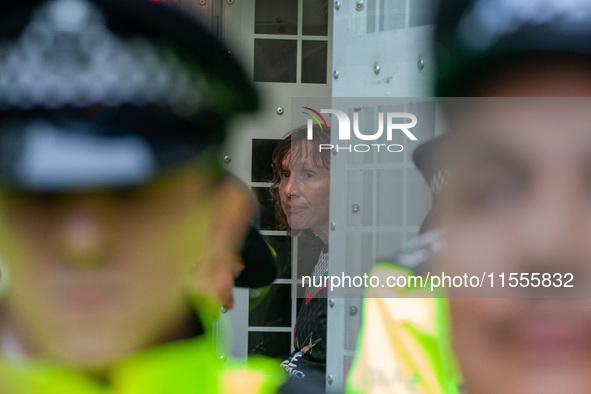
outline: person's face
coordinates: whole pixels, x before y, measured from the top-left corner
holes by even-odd
[[[314,162],[312,150],[315,146],[310,142],[306,141],[299,151],[297,156],[292,156],[290,152],[283,158],[281,180],[279,186],[279,193],[282,207],[290,226],[294,230],[301,230],[312,229],[326,244],[328,240],[329,198],[330,171],[319,163]]]
[[[192,287],[197,290],[195,295],[206,298],[217,297],[213,302],[228,309],[232,309],[234,305],[233,289],[235,285],[235,280],[245,268],[244,264],[239,253],[244,242],[244,236],[253,219],[254,209],[252,195],[246,186],[228,178],[221,187],[220,205],[224,207],[226,214],[218,217],[211,231],[213,239],[220,238],[225,239],[230,238],[232,247],[218,248],[220,252],[213,255],[207,255],[198,270],[198,274],[194,276]],[[207,320],[217,317],[217,307],[212,312],[212,316],[202,316]],[[232,239],[233,236],[241,236],[241,238]]]
[[[573,273],[577,284],[589,279],[591,264],[591,169],[591,100],[578,100],[514,101],[498,99],[478,102],[451,121],[450,182],[444,196],[441,223],[446,230],[447,249],[441,258],[440,264],[460,270],[477,267],[480,272],[511,273]],[[463,373],[468,393],[588,393],[591,389],[591,303],[588,299],[530,299],[524,298],[475,299],[450,299],[452,345]],[[495,87],[494,95],[538,96],[591,95],[591,80],[587,71],[565,67],[568,77],[563,79],[552,69],[508,79],[504,86],[501,80]],[[527,297],[534,288],[519,289],[521,297]]]
[[[194,168],[184,168],[139,189],[72,194],[43,194],[3,191],[0,195],[0,254],[12,273],[9,288],[2,305],[3,325],[14,332],[27,353],[73,364],[86,369],[100,370],[126,355],[156,343],[192,335],[187,325],[193,313],[189,295],[195,290],[193,285],[202,281],[199,268],[206,257],[213,260],[221,253],[238,250],[247,227],[239,217],[232,219],[226,217],[233,213],[221,204],[232,199],[232,192],[222,192]],[[234,222],[236,226],[213,226],[218,221],[222,223]]]

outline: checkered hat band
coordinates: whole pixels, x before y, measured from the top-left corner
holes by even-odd
[[[163,105],[197,109],[203,101],[203,92],[208,91],[208,82],[198,66],[188,61],[170,44],[147,39],[143,37],[120,37],[112,33],[107,27],[102,9],[86,0],[54,0],[43,4],[34,14],[32,18],[16,40],[0,43],[0,109],[18,109],[104,106],[137,105]]]

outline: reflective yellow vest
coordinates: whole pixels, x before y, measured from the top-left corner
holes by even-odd
[[[0,361],[0,394],[156,394],[215,393],[255,393],[266,394],[275,393],[286,378],[277,360],[262,358],[249,359],[247,367],[245,362],[229,361],[225,366],[216,358],[208,337],[200,337],[187,340],[179,341],[155,347],[126,358],[112,367],[107,374],[107,384],[91,377],[82,372],[39,361],[34,361],[12,366],[4,361]]]
[[[368,289],[367,297],[364,301],[363,318],[356,354],[346,387],[346,393],[455,394],[459,393],[458,387],[462,380],[449,344],[447,299],[428,296],[421,298],[412,298],[413,290],[401,294],[399,288],[377,287]],[[408,275],[407,271],[394,264],[379,263],[371,274],[380,277],[380,283],[385,283],[388,276]]]

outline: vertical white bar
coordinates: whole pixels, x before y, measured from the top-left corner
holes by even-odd
[[[227,312],[231,322],[232,332],[232,355],[235,357],[245,358],[248,354],[248,322],[249,300],[249,290],[244,288],[234,288],[234,297],[235,303],[234,307],[231,311]]]

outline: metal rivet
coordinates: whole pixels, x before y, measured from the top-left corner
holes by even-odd
[[[283,115],[284,113],[284,109],[281,107],[277,107],[276,112],[279,115]]]
[[[364,2],[362,0],[358,0],[356,3],[356,10],[359,11],[363,10],[364,6]]]
[[[220,310],[221,313],[224,314],[228,312],[226,311],[228,311],[226,307],[221,307]]]
[[[225,363],[227,360],[225,356],[221,355],[220,357],[219,355],[219,360],[223,363]]]
[[[330,373],[328,376],[327,374],[327,382],[329,385],[333,383],[333,377]]]
[[[227,0],[227,4],[230,5],[234,4],[234,0]]]
[[[339,71],[335,69],[333,72],[333,77],[334,79],[338,79],[339,75]]]
[[[340,8],[340,3],[339,1],[335,1],[334,5],[336,10],[339,10]]]
[[[357,315],[358,311],[358,308],[355,306],[351,306],[349,312],[351,316],[353,316]]]
[[[328,303],[329,307],[333,308],[334,306],[334,299],[330,298],[328,301]]]
[[[374,72],[376,75],[380,73],[380,65],[377,63],[375,63],[374,66]]]
[[[227,155],[223,157],[223,161],[225,164],[229,164],[231,161],[231,157]]]
[[[422,57],[420,58],[419,59],[417,65],[418,69],[421,70],[424,68],[424,61]]]
[[[356,203],[352,205],[352,211],[355,215],[356,214],[360,211],[360,207],[359,204]]]
[[[336,224],[335,222],[331,222],[330,225],[330,229],[333,231],[337,230],[336,229]]]

